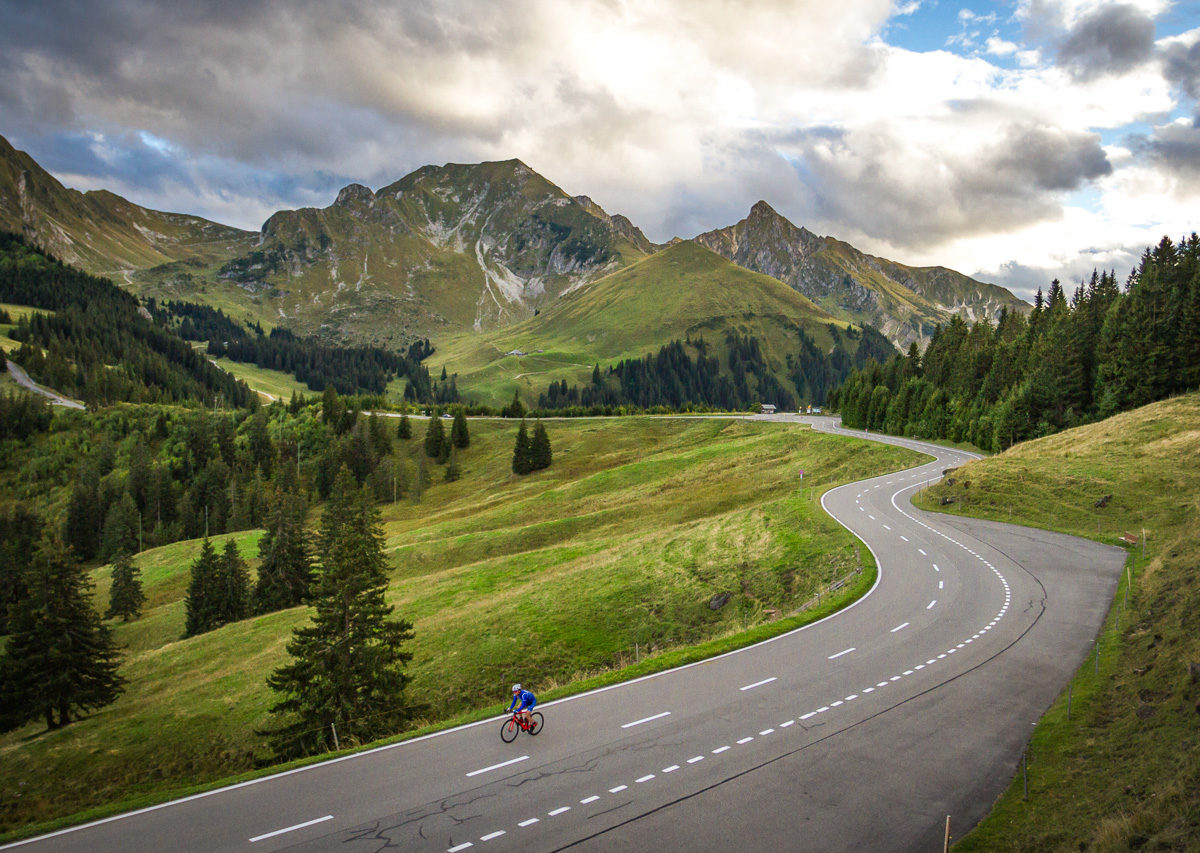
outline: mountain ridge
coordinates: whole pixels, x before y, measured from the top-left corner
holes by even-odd
[[[570,195],[519,159],[422,167],[377,190],[353,181],[340,189],[330,206],[275,211],[255,234],[188,215],[151,211],[103,189],[84,193],[68,188],[0,136],[0,225],[25,234],[64,260],[95,274],[107,274],[141,295],[195,300],[333,339],[401,347],[415,338],[485,331],[521,322],[617,271],[684,241],[655,244],[626,216],[608,213],[587,195]],[[739,223],[699,234],[693,240],[741,267],[776,278],[844,322],[875,325],[897,345],[926,344],[934,326],[956,313],[969,319],[994,319],[1001,308],[1029,309],[1008,291],[942,267],[913,267],[865,254],[849,244],[793,224],[762,200]]]

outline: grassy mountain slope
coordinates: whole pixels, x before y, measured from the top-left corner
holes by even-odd
[[[1070,721],[1065,691],[1037,727],[1030,745],[1028,800],[1020,774],[988,818],[956,850],[1200,850],[1200,672],[1200,548],[1196,536],[1200,523],[1200,393],[1163,401],[1093,424],[1014,446],[1005,452],[958,469],[955,486],[939,485],[927,491],[927,504],[937,509],[943,496],[955,497],[951,512],[1050,528],[1119,545],[1121,534],[1146,535],[1144,559],[1140,547],[1131,547],[1130,588],[1120,591],[1100,640],[1099,674],[1090,659],[1073,678]],[[1095,503],[1106,494],[1112,497],[1103,508]]]
[[[105,190],[84,192],[66,188],[24,152],[15,150],[7,140],[0,136],[0,227],[26,236],[64,261],[88,272],[128,283],[133,271],[181,261],[202,265],[230,257],[247,250],[257,237],[252,233],[188,215],[161,212],[143,208]]]
[[[695,644],[716,638],[744,645],[746,628],[775,633],[792,623],[780,618],[810,603],[814,592],[855,571],[860,551],[848,533],[824,514],[813,495],[834,484],[913,464],[913,453],[884,445],[852,446],[837,438],[781,424],[687,419],[632,418],[551,423],[555,463],[544,472],[514,480],[510,470],[515,423],[471,421],[471,445],[462,455],[462,479],[446,485],[439,475],[418,504],[407,500],[381,506],[391,574],[389,601],[416,626],[407,697],[427,723],[494,711],[499,689],[518,678],[551,697],[575,690],[584,679],[635,665],[635,643],[643,658],[638,673],[688,653]],[[283,661],[291,629],[309,618],[305,607],[252,618],[182,640],[188,571],[200,545],[192,540],[137,555],[147,600],[140,620],[113,624],[116,642],[126,650],[127,690],[113,705],[52,733],[36,725],[0,736],[0,789],[13,794],[0,800],[0,832],[116,801],[128,807],[253,768],[265,749],[253,730],[271,725],[265,676]],[[257,532],[218,536],[217,547],[232,536],[252,564],[257,552]],[[2,475],[6,484],[40,468],[34,451]],[[529,612],[539,613],[536,645],[510,627]],[[98,604],[107,605],[110,569],[96,570]],[[721,591],[734,593],[725,607],[712,611],[708,602]],[[421,450],[419,437],[396,445],[398,454]],[[794,491],[801,468],[811,489]],[[62,440],[61,434],[38,438],[43,445]]]
[[[804,327],[823,351],[833,346],[827,325],[846,326],[800,294],[772,278],[738,267],[697,243],[684,241],[565,296],[529,320],[481,335],[460,335],[435,340],[437,350],[431,359],[431,371],[444,365],[449,373],[457,373],[460,392],[483,403],[505,404],[517,389],[527,401],[532,400],[553,380],[567,379],[568,383],[589,381],[593,364],[609,365],[624,358],[640,358],[675,339],[703,337],[720,352],[727,331],[755,335],[782,373],[786,354],[796,348],[798,326]],[[516,349],[529,355],[507,355]]]
[[[869,323],[877,327],[903,351],[913,340],[924,345],[935,326],[957,312],[970,320],[995,319],[1001,308],[1026,311],[1030,308],[1002,287],[979,282],[944,267],[914,268],[864,254],[847,243],[797,227],[770,207],[764,200],[755,204],[747,217],[735,225],[701,234],[694,239],[735,263],[781,280],[836,316],[858,324]]]

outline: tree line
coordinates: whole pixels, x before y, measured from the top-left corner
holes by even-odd
[[[853,373],[830,396],[830,406],[841,412],[845,425],[920,437],[965,441],[997,453],[1017,442],[1049,434],[1200,387],[1200,240],[1195,233],[1177,243],[1166,237],[1145,252],[1121,289],[1114,272],[1095,272],[1068,296],[1056,278],[1045,295],[1039,290],[1031,313],[1003,312],[996,326],[984,321],[969,326],[958,316],[937,328],[923,356],[913,345],[907,355],[869,364]]]
[[[183,339],[206,342],[208,354],[214,358],[227,357],[232,360],[290,374],[320,394],[329,386],[342,395],[361,393],[383,395],[388,383],[398,377],[408,377],[404,399],[424,403],[453,403],[459,400],[455,379],[447,379],[444,367],[441,382],[434,381],[423,362],[435,351],[427,338],[410,342],[406,352],[400,353],[373,346],[345,346],[330,344],[312,336],[299,336],[285,328],[277,327],[267,333],[256,323],[239,324],[221,310],[201,304],[170,300],[160,302],[150,299],[146,307],[160,323],[171,326]]]
[[[772,365],[756,336],[730,332],[725,339],[725,358],[712,354],[712,347],[703,338],[676,340],[639,359],[625,359],[602,371],[598,363],[593,370],[590,384],[569,386],[565,379],[553,382],[537,401],[538,412],[569,410],[608,413],[618,409],[658,409],[679,411],[694,408],[742,410],[766,401],[784,409],[796,409],[799,399],[823,404],[828,391],[855,367],[864,365],[871,359],[885,359],[896,350],[874,327],[840,329],[832,324],[828,327],[834,342],[831,352],[823,354],[803,328],[797,328],[797,351],[787,353],[785,365]]]
[[[19,319],[10,336],[22,344],[11,356],[34,378],[93,407],[119,402],[180,402],[196,400],[209,405],[220,398],[232,406],[246,406],[251,395],[247,386],[217,368],[184,341],[141,314],[136,298],[104,279],[75,270],[11,232],[0,232],[0,301],[26,305],[53,313],[38,313]]]

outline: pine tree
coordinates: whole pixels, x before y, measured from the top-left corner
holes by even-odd
[[[218,557],[209,538],[204,536],[200,555],[191,567],[191,578],[185,602],[186,615],[185,624],[185,637],[193,636],[213,629],[220,624],[217,608],[217,591],[216,586],[219,579],[220,569]]]
[[[217,598],[216,609],[218,624],[225,624],[246,618],[250,612],[250,592],[248,571],[235,543],[231,537],[226,543],[222,557],[218,564],[218,572],[215,585]]]
[[[64,526],[64,538],[80,559],[86,561],[92,559],[99,549],[103,518],[101,514],[99,490],[99,476],[94,466],[86,463],[81,469],[76,479],[69,498]]]
[[[522,417],[517,434],[512,461],[512,472],[519,475],[529,474],[532,469],[531,458],[531,447],[525,420]]]
[[[397,437],[403,440],[411,439],[412,435],[412,429],[410,420],[406,411],[401,415],[397,429]]]
[[[552,451],[548,434],[542,422],[538,420],[535,424],[533,435],[530,444],[530,471],[542,470],[550,467],[552,460]]]
[[[440,461],[446,445],[446,440],[443,426],[435,408],[431,416],[427,426],[426,436],[424,442],[424,451],[426,456]]]
[[[314,617],[310,624],[295,629],[287,649],[293,660],[274,671],[266,680],[269,687],[283,696],[270,710],[291,720],[272,734],[272,745],[279,755],[296,755],[335,747],[331,726],[336,726],[341,743],[364,742],[396,730],[409,715],[401,703],[408,676],[401,671],[412,655],[402,647],[413,636],[410,622],[391,617],[394,608],[384,602],[388,574],[378,513],[364,491],[343,471],[339,476],[322,520],[318,547],[321,565],[313,592]]]
[[[108,705],[122,692],[124,680],[117,672],[119,657],[108,631],[91,605],[91,581],[65,544],[55,534],[44,538],[34,553],[24,577],[27,594],[12,611],[12,633],[0,658],[0,694],[5,698],[0,715],[0,730],[6,731],[40,717],[51,730],[62,726],[86,712]]]
[[[450,440],[454,447],[461,449],[467,448],[470,444],[470,440],[467,422],[464,410],[461,406],[456,409],[451,430],[451,435]]]
[[[308,536],[303,527],[303,518],[305,509],[303,496],[280,494],[273,503],[265,532],[260,542],[261,561],[253,597],[255,612],[264,613],[297,606],[307,599],[312,580],[312,557]]]
[[[113,564],[109,606],[104,618],[115,618],[119,616],[126,622],[139,617],[145,599],[140,578],[140,571],[134,563],[129,552],[122,552],[116,558]]]

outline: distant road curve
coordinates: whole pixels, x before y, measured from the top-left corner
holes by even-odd
[[[38,385],[30,378],[20,366],[10,360],[6,359],[7,370],[20,385],[50,399],[52,404],[70,408],[82,410],[86,408],[83,404],[59,394],[52,390]]]

